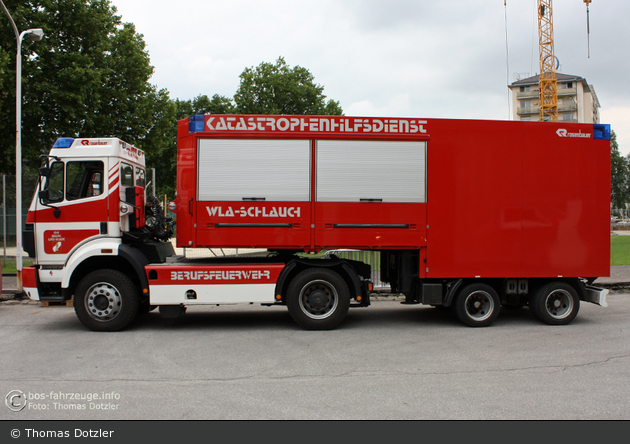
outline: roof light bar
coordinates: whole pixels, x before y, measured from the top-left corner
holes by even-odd
[[[204,131],[205,116],[203,115],[194,115],[189,118],[189,133],[202,132]]]
[[[74,138],[58,138],[55,143],[54,142],[53,148],[67,148],[71,147],[72,143],[74,142]]]
[[[611,138],[611,128],[609,124],[593,124],[593,136],[594,140],[605,140],[609,141]]]

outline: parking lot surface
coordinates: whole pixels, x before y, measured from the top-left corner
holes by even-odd
[[[486,328],[469,328],[456,321],[448,309],[401,305],[399,300],[376,299],[370,308],[353,308],[342,325],[334,331],[302,331],[294,324],[285,308],[251,305],[191,307],[183,319],[167,320],[154,312],[140,318],[126,332],[97,333],[86,330],[75,315],[72,307],[48,307],[16,301],[0,303],[1,396],[20,394],[27,403],[19,412],[0,406],[0,420],[125,419],[304,419],[383,419],[512,419],[579,420],[630,419],[630,294],[613,291],[607,309],[583,302],[578,318],[568,326],[549,326],[536,321],[527,309],[503,310],[495,324]]]

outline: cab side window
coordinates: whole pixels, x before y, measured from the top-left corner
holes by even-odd
[[[78,162],[68,162],[66,166],[66,200],[73,200],[96,196],[102,194],[103,162],[99,161],[80,161]]]
[[[137,167],[136,168],[136,186],[139,186],[144,188],[146,184],[145,171],[144,169]]]
[[[133,166],[123,163],[121,165],[121,187],[127,187],[134,186],[134,177],[133,173],[134,171]]]

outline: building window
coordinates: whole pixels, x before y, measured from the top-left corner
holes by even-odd
[[[521,121],[531,121],[531,116],[521,116]]]
[[[573,113],[563,113],[562,116],[562,120],[565,121],[572,120],[573,118]]]

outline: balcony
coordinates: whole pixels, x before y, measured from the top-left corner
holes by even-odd
[[[517,115],[522,115],[539,114],[540,110],[539,106],[537,104],[536,106],[526,107],[517,107]],[[574,103],[569,104],[558,104],[558,113],[562,112],[577,111],[579,107]]]
[[[516,96],[518,100],[525,99],[534,99],[539,97],[539,91],[537,90],[534,90],[530,91],[522,92],[518,91]]]
[[[559,104],[558,107],[558,111],[560,112],[573,111],[577,111],[578,109],[578,107],[576,103],[571,103],[567,104]]]
[[[557,91],[557,95],[558,97],[567,96],[574,96],[578,93],[576,88],[558,88]]]
[[[540,111],[539,106],[535,105],[537,106],[527,107],[518,107],[517,110],[517,115],[539,114]]]

